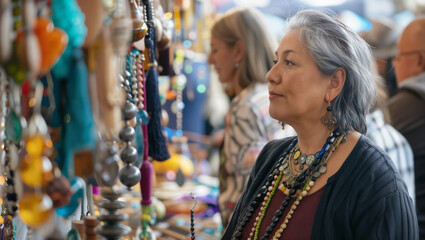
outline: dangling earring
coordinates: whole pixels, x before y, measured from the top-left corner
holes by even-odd
[[[278,124],[282,126],[282,130],[286,129],[285,128],[285,123],[281,122],[282,121],[277,121]]]
[[[328,101],[327,113],[321,118],[321,122],[327,127],[330,133],[331,136],[332,134],[333,128],[334,128],[337,122],[337,120],[333,114],[332,111],[332,109],[330,101]]]
[[[238,68],[240,65],[240,64],[238,61],[237,64],[236,62],[234,66],[236,67],[234,68]]]

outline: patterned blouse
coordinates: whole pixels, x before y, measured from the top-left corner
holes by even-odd
[[[278,122],[269,116],[269,97],[267,84],[256,83],[251,85],[246,88],[237,96],[232,101],[226,119],[226,127],[224,139],[224,145],[220,157],[220,167],[219,171],[220,189],[219,204],[223,227],[226,228],[227,224],[231,217],[234,208],[247,182],[254,164],[258,155],[265,144],[271,140],[283,137],[296,135],[292,127],[286,126],[284,132]]]

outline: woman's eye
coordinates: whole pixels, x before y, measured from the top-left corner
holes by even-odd
[[[276,64],[277,64],[278,61],[277,60],[273,60],[273,63]]]
[[[285,61],[287,66],[291,66],[295,64],[294,63],[288,60]]]

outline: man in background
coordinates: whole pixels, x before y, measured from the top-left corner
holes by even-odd
[[[398,92],[391,98],[383,109],[384,114],[387,122],[394,126],[400,132],[401,132],[408,141],[412,148],[414,156],[416,194],[416,203],[420,233],[420,239],[425,239],[425,18],[417,18],[408,25],[404,30],[401,36],[397,47],[398,52],[393,61],[395,69],[398,86]]]

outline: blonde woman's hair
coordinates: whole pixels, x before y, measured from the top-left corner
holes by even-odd
[[[213,36],[223,41],[229,46],[234,46],[237,41],[242,41],[245,47],[245,54],[240,64],[240,77],[239,82],[240,86],[244,88],[252,83],[257,82],[265,83],[266,81],[265,77],[267,73],[273,65],[274,54],[277,44],[275,37],[268,33],[262,15],[259,11],[252,8],[234,8],[236,9],[229,10],[216,21],[213,26],[211,32]]]

